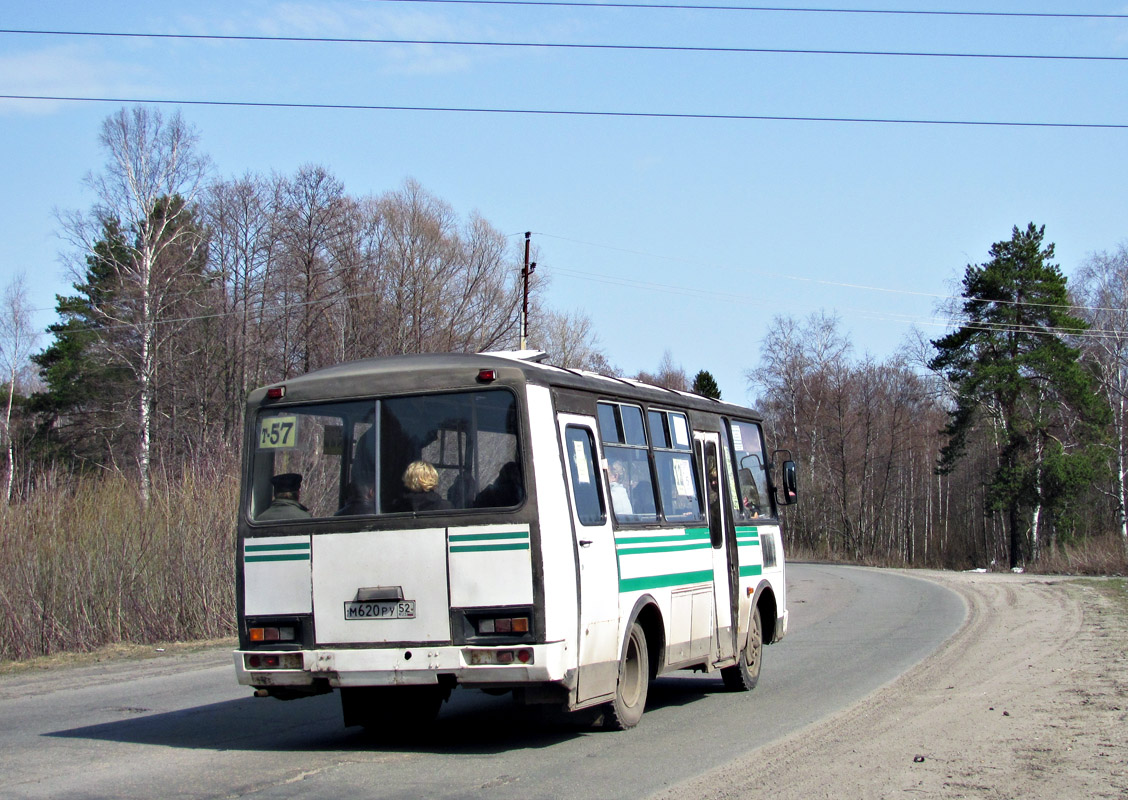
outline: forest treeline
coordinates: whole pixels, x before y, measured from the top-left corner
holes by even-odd
[[[802,503],[787,512],[788,539],[794,552],[865,563],[966,568],[1020,568],[1123,573],[1128,563],[1125,500],[1128,372],[1128,247],[1091,257],[1077,275],[1071,292],[1042,230],[1030,224],[992,246],[989,261],[966,266],[962,294],[950,304],[954,331],[931,342],[918,334],[890,359],[857,358],[834,317],[818,313],[804,320],[777,316],[765,338],[760,365],[747,375],[757,390],[779,447],[790,448],[800,467]]]
[[[330,171],[310,164],[289,175],[215,176],[194,129],[180,118],[138,106],[109,116],[99,135],[107,163],[86,180],[96,200],[89,210],[59,215],[60,232],[69,244],[74,291],[57,299],[57,322],[37,341],[21,280],[9,286],[0,309],[0,359],[6,388],[3,433],[7,503],[0,507],[0,658],[23,657],[114,642],[220,636],[232,633],[235,498],[244,400],[251,389],[341,361],[401,353],[514,349],[519,342],[524,285],[524,237],[504,234],[476,213],[464,218],[413,180],[376,196],[354,197]],[[766,419],[770,446],[788,449],[800,468],[800,504],[785,510],[785,538],[793,554],[866,563],[957,568],[1039,565],[1055,569],[1123,571],[1125,562],[1125,456],[1128,439],[1128,249],[1093,256],[1068,289],[1043,230],[1030,225],[996,244],[982,265],[967,265],[962,296],[952,302],[953,332],[930,343],[921,335],[886,361],[856,354],[834,316],[775,317],[747,377]],[[559,365],[614,372],[586,315],[551,309],[540,270],[529,278],[529,343]],[[705,364],[691,383],[668,349],[656,371],[638,377],[667,387],[720,394]]]

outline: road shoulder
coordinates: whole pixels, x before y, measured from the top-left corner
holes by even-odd
[[[1128,604],[1122,585],[1044,576],[913,571],[909,574],[937,582],[961,594],[969,608],[965,624],[941,649],[889,685],[841,713],[657,796],[664,799],[766,797],[768,786],[773,800],[824,797],[879,798],[903,794],[915,797],[1020,797],[1036,800],[1065,797],[1128,798]]]

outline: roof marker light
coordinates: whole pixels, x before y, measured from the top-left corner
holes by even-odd
[[[480,369],[478,373],[477,380],[480,382],[493,382],[496,378],[496,371],[493,369]]]
[[[267,399],[275,400],[284,398],[286,393],[285,385],[279,386],[269,387],[266,392]]]

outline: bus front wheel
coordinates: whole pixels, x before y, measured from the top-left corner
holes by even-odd
[[[649,661],[646,637],[642,628],[636,621],[631,627],[620,661],[618,678],[614,700],[609,705],[605,721],[607,727],[614,730],[626,730],[638,724],[644,711],[649,686]]]
[[[761,615],[758,606],[752,609],[749,631],[745,646],[740,654],[737,664],[721,669],[724,684],[730,691],[750,691],[756,686],[760,674],[762,658],[763,638]]]

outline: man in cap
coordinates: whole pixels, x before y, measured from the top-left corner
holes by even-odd
[[[263,521],[302,518],[307,518],[311,516],[309,510],[299,502],[299,495],[302,477],[299,473],[282,473],[272,477],[271,481],[273,489],[273,501],[270,506],[257,516],[256,520]]]

